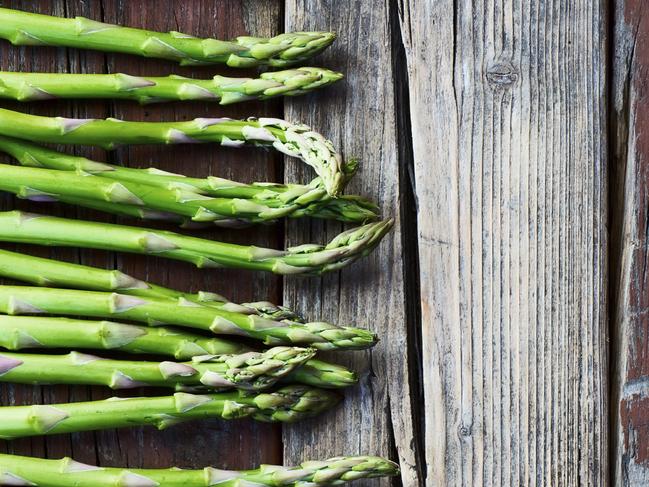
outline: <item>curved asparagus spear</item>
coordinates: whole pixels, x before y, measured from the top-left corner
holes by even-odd
[[[348,168],[331,142],[305,125],[296,125],[279,119],[269,118],[234,120],[223,118],[201,118],[185,122],[135,122],[112,119],[73,119],[36,116],[0,108],[0,134],[38,142],[95,145],[110,149],[122,144],[169,144],[215,142],[227,146],[238,147],[248,145],[272,147],[288,155],[299,159],[311,166],[322,179],[325,189],[333,196],[338,195],[348,178]]]
[[[143,104],[176,100],[220,101],[221,106],[249,100],[263,100],[278,96],[297,96],[329,85],[343,78],[342,74],[324,68],[312,67],[302,67],[283,71],[262,73],[259,78],[232,78],[216,75],[213,79],[205,80],[193,79],[175,75],[164,77],[146,77],[123,74],[68,74],[12,72],[0,72],[0,98],[7,98],[22,101],[36,101],[50,99],[94,99],[101,98],[134,100]]]
[[[270,320],[240,310],[217,308],[203,305],[181,298],[177,300],[139,297],[113,293],[19,286],[0,286],[0,312],[13,315],[36,314],[40,313],[108,318],[117,318],[145,323],[151,326],[169,324],[195,328],[219,334],[236,335],[254,338],[271,345],[284,344],[307,344],[321,350],[342,349],[362,349],[372,347],[377,341],[376,336],[368,331],[357,328],[338,326],[322,322],[305,323]]]
[[[315,355],[315,349],[276,347],[263,352],[250,352],[233,355],[209,355],[195,358],[190,362],[154,362],[115,360],[74,352],[64,355],[44,355],[0,352],[0,382],[31,384],[62,384],[103,385],[115,389],[128,389],[140,387],[168,387],[190,392],[196,389],[221,389],[264,390],[270,388],[280,379],[303,364]]]
[[[309,216],[332,218],[344,221],[361,222],[375,219],[375,214],[365,207],[372,207],[369,203],[362,206],[352,199],[340,200],[329,197],[323,189],[318,190],[323,197],[315,200],[284,203],[278,198],[255,200],[238,198],[205,196],[191,191],[179,189],[171,190],[140,183],[122,182],[100,176],[78,174],[74,172],[0,164],[0,190],[11,192],[22,198],[37,201],[59,201],[94,208],[113,213],[149,218],[167,215],[180,221],[228,226],[273,222],[279,218]]]
[[[143,425],[152,425],[162,429],[189,420],[216,418],[228,420],[248,417],[265,422],[293,422],[312,417],[332,407],[339,402],[340,397],[332,392],[304,386],[287,386],[273,392],[253,394],[241,390],[208,395],[196,395],[185,393],[177,393],[172,396],[139,398],[116,398],[100,401],[50,405],[16,406],[0,407],[0,439],[10,440],[22,437],[68,433]]]
[[[10,316],[0,315],[0,347],[15,351],[38,348],[108,350],[117,350],[130,353],[160,355],[174,358],[178,360],[190,360],[194,357],[208,355],[239,354],[252,351],[249,347],[237,342],[232,342],[219,338],[206,338],[183,330],[160,327],[152,328],[114,322],[45,317],[39,316]],[[348,368],[314,359],[310,359],[287,375],[282,381],[288,383],[295,382],[323,388],[342,388],[354,385],[357,381],[357,375]]]
[[[202,39],[178,32],[163,33],[108,24],[81,17],[70,19],[30,13],[11,9],[0,8],[0,37],[16,45],[51,45],[131,54],[148,57],[178,61],[182,65],[224,64],[233,67],[247,68],[257,66],[287,67],[305,61],[328,47],[335,40],[335,34],[328,32],[299,32],[282,34],[269,39],[256,37],[242,36],[228,42],[210,38]]]
[[[171,468],[167,470],[110,468],[85,465],[68,458],[57,460],[45,460],[34,458],[0,454],[0,484],[46,487],[111,487],[117,485],[127,487],[149,487],[153,486],[170,487],[206,487],[217,485],[224,487],[244,486],[271,487],[313,487],[339,485],[365,478],[373,478],[398,475],[399,471],[398,465],[382,458],[365,456],[332,458],[324,461],[309,461],[294,467],[263,465],[256,470],[238,471],[220,470],[210,467],[200,470],[184,470]]]
[[[59,218],[13,211],[0,213],[0,241],[56,246],[69,246],[110,250],[152,255],[193,263],[199,268],[226,267],[268,271],[280,274],[318,274],[339,269],[370,253],[392,226],[394,221],[388,220],[369,224],[343,232],[325,246],[310,244],[289,248],[284,251],[212,241],[178,234],[173,232]]]

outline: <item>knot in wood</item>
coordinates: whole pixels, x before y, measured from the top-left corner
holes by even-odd
[[[486,74],[486,77],[489,84],[494,87],[499,87],[506,88],[514,84],[518,79],[519,74],[517,69],[510,63],[506,61],[498,62],[488,67]]]
[[[463,425],[458,428],[458,431],[460,438],[472,436],[472,425]]]

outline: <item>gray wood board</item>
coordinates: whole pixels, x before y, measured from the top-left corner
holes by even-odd
[[[380,334],[381,342],[373,351],[348,354],[342,359],[360,372],[361,381],[358,387],[348,392],[343,407],[311,422],[284,429],[285,462],[290,463],[310,457],[324,457],[342,454],[377,454],[396,458],[401,462],[403,486],[414,486],[423,481],[417,472],[415,428],[416,395],[410,393],[408,328],[404,282],[404,252],[401,230],[404,224],[400,216],[400,164],[397,140],[397,108],[395,104],[395,82],[393,78],[393,45],[389,3],[383,2],[345,1],[308,1],[288,0],[285,8],[286,30],[331,30],[338,33],[340,39],[317,62],[345,73],[347,79],[338,86],[319,94],[285,102],[286,119],[307,123],[330,137],[346,158],[357,157],[362,161],[360,170],[346,192],[367,195],[378,201],[384,216],[396,217],[395,229],[371,256],[336,275],[327,276],[318,281],[288,278],[284,284],[286,302],[305,312],[339,322],[350,322],[368,326]],[[341,225],[297,222],[288,224],[287,237],[290,244],[331,237],[341,230]],[[288,160],[286,167],[286,181],[304,181],[311,177],[311,172]],[[359,482],[358,486],[391,485],[391,480]]]
[[[427,485],[601,485],[607,483],[607,187],[605,9],[602,2],[493,1],[457,2],[446,0],[427,2],[402,0],[400,4],[402,30],[408,65],[418,219],[424,367]]]

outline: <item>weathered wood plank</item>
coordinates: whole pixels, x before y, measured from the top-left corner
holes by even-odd
[[[332,139],[346,157],[360,157],[361,170],[349,187],[348,192],[369,195],[380,204],[384,215],[397,217],[396,229],[370,257],[348,269],[320,280],[285,279],[285,301],[311,316],[322,316],[337,322],[351,322],[372,328],[380,334],[381,342],[372,352],[336,355],[335,359],[349,364],[359,371],[361,379],[358,387],[347,393],[344,405],[334,412],[307,424],[285,428],[285,463],[342,454],[378,454],[395,458],[401,462],[403,486],[421,485],[416,463],[413,408],[408,368],[409,356],[404,289],[404,250],[401,239],[399,160],[398,155],[394,80],[392,76],[392,37],[388,2],[288,0],[286,4],[286,30],[332,30],[340,34],[336,44],[315,62],[345,72],[346,81],[325,93],[286,102],[286,118],[309,124]],[[288,225],[288,240],[292,244],[331,237],[340,231],[340,225],[293,223]],[[287,164],[286,181],[310,180],[314,174],[291,161]],[[358,485],[390,485],[390,481],[362,481]]]
[[[647,268],[649,253],[647,204],[649,200],[649,135],[646,130],[649,119],[649,103],[647,97],[649,93],[649,8],[644,1],[618,0],[616,4],[613,72],[614,76],[614,122],[616,169],[614,194],[619,198],[613,214],[613,234],[619,238],[615,246],[620,250],[618,270],[617,298],[614,323],[614,368],[612,405],[614,425],[613,448],[615,453],[614,476],[615,486],[641,486],[649,484],[649,432],[648,425],[649,386],[649,294]]]
[[[429,2],[401,0],[401,26],[408,63],[416,188],[419,210],[419,242],[425,387],[427,484],[433,486],[472,485],[598,485],[607,484],[607,264],[606,71],[604,2],[493,1],[455,2],[448,0]]]
[[[281,431],[279,427],[245,421],[230,423],[213,421],[185,425],[162,432],[144,428],[23,440],[0,446],[15,453],[54,457],[73,455],[81,461],[106,465],[161,467],[173,466],[198,467],[214,464],[224,468],[251,468],[261,463],[281,463]],[[225,38],[248,34],[263,36],[277,34],[281,21],[281,1],[237,0],[183,2],[172,0],[145,3],[111,0],[80,2],[54,0],[48,2],[6,1],[3,6],[64,16],[81,15],[110,22],[159,30],[180,30],[196,35]],[[188,266],[157,259],[89,251],[29,248],[25,251],[106,267],[118,266],[124,271],[157,283],[186,290],[210,289],[227,295],[237,301],[266,299],[281,301],[281,279],[269,276],[228,271],[198,271]],[[93,157],[138,166],[154,165],[171,171],[195,175],[213,174],[244,181],[278,179],[281,160],[261,151],[225,151],[210,144],[199,147],[148,147],[126,148],[114,153],[84,148],[73,149]],[[0,69],[15,70],[90,72],[119,71],[135,74],[176,74],[209,77],[216,73],[233,73],[217,67],[184,70],[173,63],[128,56],[49,48],[13,48],[3,41],[0,45]],[[114,116],[134,120],[180,120],[200,116],[226,116],[237,118],[253,115],[281,116],[282,108],[280,102],[241,105],[230,108],[204,103],[177,103],[168,105],[141,107],[133,103],[84,101],[71,103],[7,104],[14,108],[43,114],[88,117]],[[0,405],[76,401],[104,398],[113,394],[104,388],[62,387],[38,388],[0,385]],[[215,230],[205,233],[205,237],[275,246],[282,246],[282,226],[260,228],[240,233]],[[8,197],[2,199],[3,208],[20,208],[68,216],[114,221],[112,217],[63,205],[49,206],[20,202]]]

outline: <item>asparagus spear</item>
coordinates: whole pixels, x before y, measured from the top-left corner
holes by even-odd
[[[255,470],[239,471],[218,470],[210,467],[200,470],[183,470],[174,468],[166,470],[106,468],[82,464],[69,458],[58,460],[45,460],[33,458],[0,454],[0,484],[46,487],[107,487],[111,486],[134,487],[206,487],[217,485],[224,487],[246,486],[253,487],[313,487],[339,485],[365,478],[373,478],[398,475],[399,471],[398,465],[383,458],[362,456],[354,457],[338,457],[323,461],[307,461],[296,467],[288,467],[264,465]]]
[[[108,350],[118,350],[131,353],[161,355],[181,360],[189,360],[196,356],[211,355],[239,354],[252,351],[249,347],[237,342],[231,342],[218,338],[209,339],[183,330],[160,327],[152,328],[114,322],[84,320],[35,316],[8,316],[0,315],[0,347],[15,351],[37,348],[54,348]],[[310,359],[287,375],[283,382],[295,382],[323,388],[342,388],[354,385],[357,381],[357,375],[348,368],[314,359]]]
[[[209,80],[198,80],[175,75],[164,77],[145,77],[122,74],[68,74],[46,73],[0,72],[0,97],[24,101],[34,101],[50,99],[92,99],[101,98],[134,100],[143,104],[176,100],[220,101],[221,106],[249,100],[263,100],[278,96],[296,96],[327,86],[341,79],[344,75],[327,69],[314,67],[302,67],[283,71],[262,73],[259,78],[231,78],[218,75]]]
[[[69,315],[108,318],[117,317],[150,325],[170,324],[210,331],[216,334],[236,335],[254,338],[271,345],[286,344],[307,344],[321,350],[342,349],[362,349],[372,347],[376,342],[376,336],[368,331],[357,328],[338,326],[322,322],[305,323],[271,320],[237,310],[230,310],[203,305],[180,298],[176,302],[170,299],[146,298],[113,293],[19,286],[0,286],[0,312],[12,315],[37,314]]]
[[[341,233],[325,246],[310,244],[289,248],[284,251],[225,243],[181,235],[173,232],[59,218],[13,211],[0,213],[0,241],[57,246],[69,246],[110,250],[153,255],[192,263],[200,268],[227,267],[267,271],[279,274],[318,274],[339,269],[370,253],[392,226],[394,221],[388,220],[369,224]]]
[[[266,422],[293,422],[312,417],[334,406],[341,399],[338,395],[329,391],[296,385],[283,387],[277,391],[253,394],[243,391],[233,391],[207,395],[196,395],[185,393],[177,393],[172,396],[137,398],[116,398],[100,401],[64,404],[0,407],[0,439],[10,440],[23,437],[78,432],[143,425],[152,425],[162,429],[189,420],[215,418],[229,420],[247,417]]]
[[[153,362],[118,360],[111,360],[91,355],[74,352],[64,355],[45,355],[0,352],[0,382],[31,384],[62,384],[103,385],[115,389],[128,389],[140,387],[169,387],[181,391],[191,391],[203,389],[237,389],[258,391],[268,389],[280,379],[316,355],[313,349],[287,347],[276,347],[263,352],[250,352],[233,355],[208,355],[194,358],[191,362]]]
[[[208,338],[177,329],[165,327],[147,327],[109,321],[94,321],[54,317],[32,316],[12,316],[0,315],[0,347],[15,351],[38,348],[116,350],[138,354],[151,354],[172,357],[178,360],[190,360],[195,356],[236,354],[248,352],[249,348],[237,342],[233,342],[220,338]]]
[[[22,198],[38,201],[58,201],[94,208],[113,213],[160,219],[160,215],[169,215],[169,219],[197,223],[215,224],[221,226],[243,225],[257,223],[269,223],[283,217],[293,217],[310,216],[332,218],[344,221],[361,222],[374,219],[375,214],[352,200],[340,200],[329,197],[323,189],[318,190],[322,196],[321,200],[284,203],[278,197],[264,202],[239,198],[204,196],[194,192],[180,189],[171,190],[140,183],[122,182],[99,176],[78,174],[70,171],[31,168],[0,164],[0,190],[11,192]]]
[[[127,168],[94,161],[85,158],[62,153],[33,144],[23,140],[0,136],[0,150],[9,154],[24,166],[75,172],[84,176],[91,174],[120,183],[128,188],[129,183],[163,189],[175,195],[186,193],[194,193],[215,198],[244,199],[256,204],[275,209],[283,209],[291,217],[307,216],[353,222],[363,222],[376,219],[378,210],[374,204],[359,196],[343,196],[333,199],[324,189],[320,178],[316,178],[308,185],[284,185],[272,183],[259,183],[245,184],[216,177],[200,178],[191,178],[158,170],[154,168],[144,169]],[[173,218],[173,215],[163,212],[155,212],[139,207],[98,201],[93,207],[100,210],[137,217],[161,218]],[[345,172],[348,178],[356,171],[357,161],[350,161],[345,166]],[[64,201],[74,204],[92,205],[91,201],[72,198],[68,193]],[[232,220],[216,220],[219,225],[228,224]]]
[[[272,147],[290,156],[298,158],[312,167],[322,179],[324,187],[330,195],[337,197],[348,178],[348,167],[343,163],[341,155],[335,150],[331,142],[305,125],[296,125],[279,119],[269,118],[234,120],[223,118],[200,118],[185,122],[134,122],[111,119],[74,119],[31,115],[0,108],[0,134],[38,142],[96,145],[111,149],[120,144],[167,144],[216,142],[222,145],[238,147],[245,145]]]
[[[247,68],[258,66],[286,67],[303,62],[322,51],[334,41],[335,34],[328,32],[305,32],[285,33],[269,39],[256,37],[242,36],[230,41],[197,38],[180,32],[163,33],[108,24],[80,17],[68,19],[2,8],[0,12],[0,37],[16,45],[51,45],[132,54],[148,57],[178,61],[182,65],[224,64],[233,67]]]
[[[118,291],[122,294],[126,294],[146,297],[179,299],[180,298],[227,311],[235,310],[247,314],[255,314],[263,318],[274,320],[286,320],[304,323],[304,319],[288,308],[264,301],[239,304],[233,303],[219,294],[201,291],[195,294],[185,293],[142,281],[116,270],[109,270],[18,253],[0,249],[0,276],[41,286],[62,287],[101,291]],[[208,351],[213,354],[232,353],[227,351],[221,352]]]

